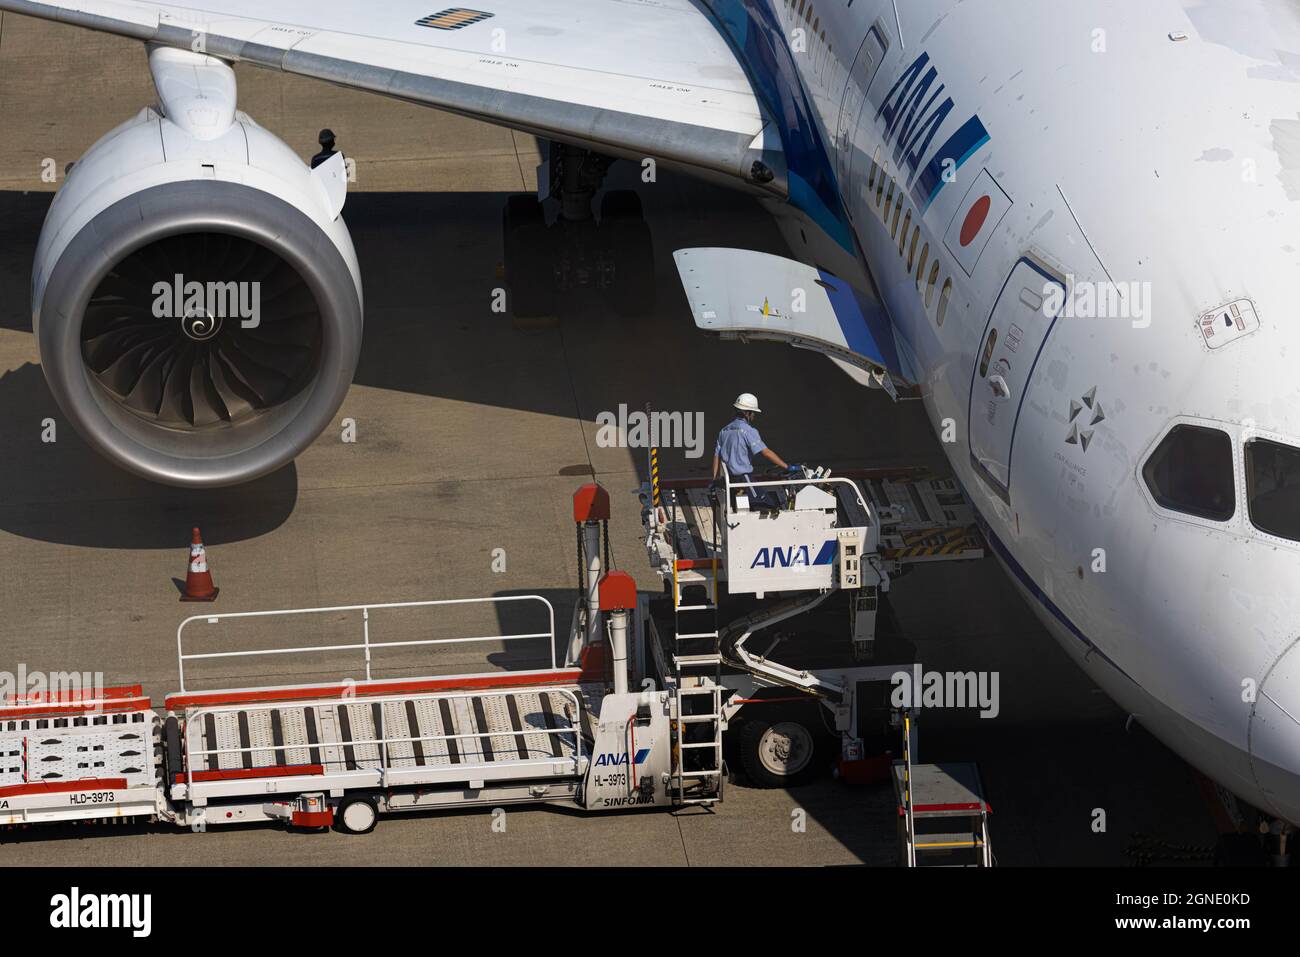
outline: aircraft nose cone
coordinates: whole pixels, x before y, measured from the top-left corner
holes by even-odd
[[[1252,772],[1268,806],[1263,808],[1292,823],[1300,823],[1300,642],[1285,650],[1269,669],[1259,687],[1250,727],[1250,747]]]

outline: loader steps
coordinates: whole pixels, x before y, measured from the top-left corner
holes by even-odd
[[[988,819],[991,809],[984,798],[978,767],[973,763],[910,764],[905,760],[894,763],[894,777],[898,806],[901,857],[908,866],[951,866],[988,867],[993,865]]]

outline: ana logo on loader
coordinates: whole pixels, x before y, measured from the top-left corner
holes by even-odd
[[[810,546],[806,545],[784,547],[778,546],[760,548],[750,567],[755,568],[788,568],[792,567],[829,564],[834,556],[836,544],[835,540],[828,540],[821,548],[815,559],[810,559]]]
[[[628,764],[628,754],[625,752],[620,754],[610,753],[602,753],[598,755],[594,765],[600,767],[607,767],[624,766]],[[642,765],[647,759],[651,749],[643,748],[636,751],[634,765]]]

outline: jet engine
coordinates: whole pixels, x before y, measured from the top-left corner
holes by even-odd
[[[362,335],[362,291],[354,247],[340,216],[347,185],[341,153],[312,170],[288,146],[235,108],[235,78],[228,65],[204,55],[156,48],[149,60],[162,106],[147,108],[100,139],[72,168],[49,209],[38,244],[32,283],[33,323],[45,376],[62,411],[88,443],[111,461],[151,480],[182,486],[223,486],[251,480],[292,460],[330,423],[346,395],[357,363]]]

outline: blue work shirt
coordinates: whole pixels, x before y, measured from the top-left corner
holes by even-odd
[[[754,469],[752,457],[767,448],[757,429],[742,417],[738,416],[720,431],[715,449],[715,453],[733,478],[751,475]]]

